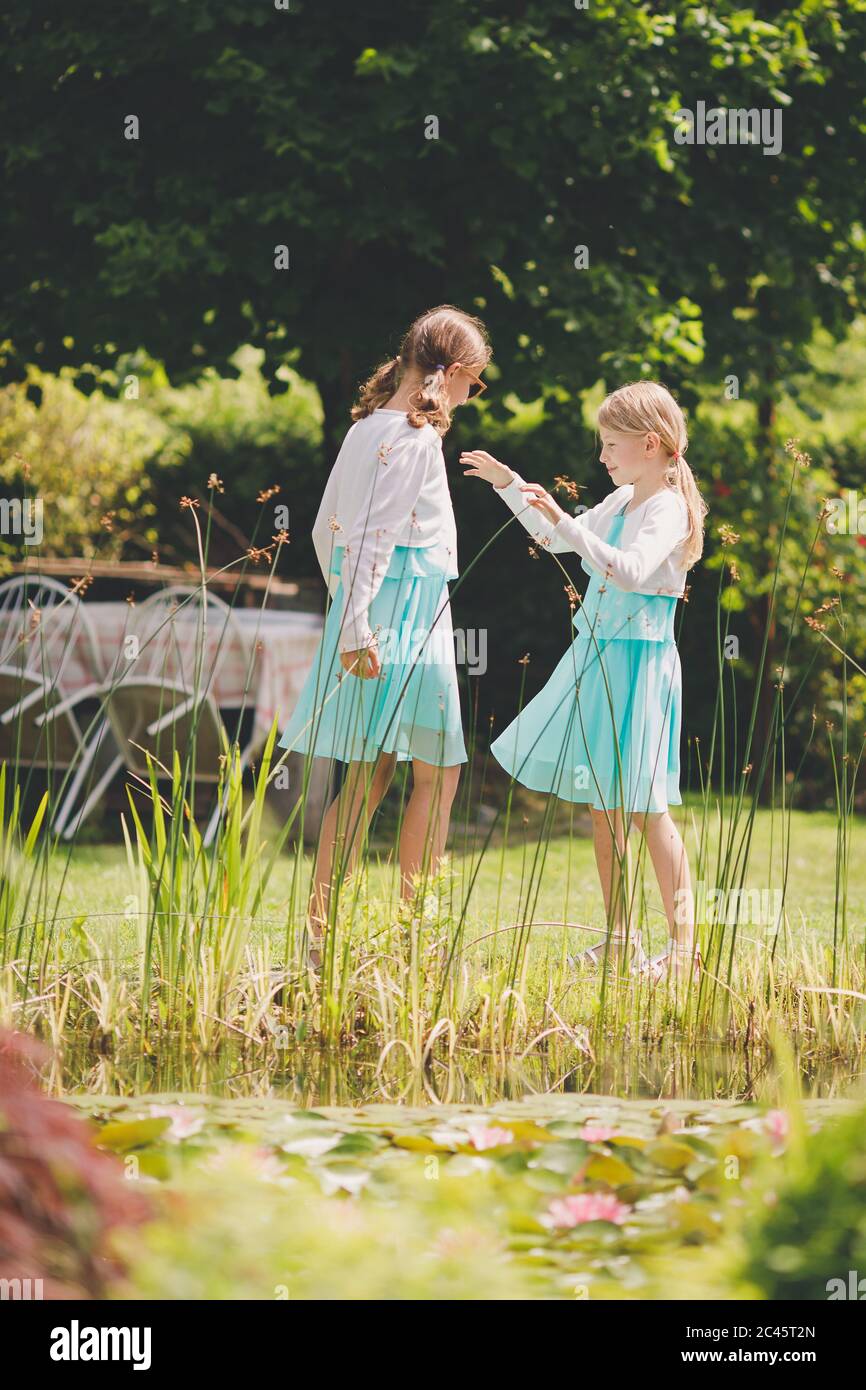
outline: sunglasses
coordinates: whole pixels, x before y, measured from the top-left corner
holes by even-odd
[[[467,399],[472,399],[478,396],[487,389],[487,383],[469,369],[458,362],[455,365],[459,367],[471,380],[471,385],[468,392]]]

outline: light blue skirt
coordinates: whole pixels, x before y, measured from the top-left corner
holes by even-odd
[[[415,758],[434,765],[450,766],[467,761],[462,724],[447,576],[420,547],[397,547],[369,611],[370,628],[377,631],[381,670],[377,678],[363,679],[346,672],[340,664],[338,646],[343,610],[343,586],[340,580],[327,612],[322,639],[295,708],[279,744],[285,749],[345,761],[375,761],[381,752],[396,753],[399,762]],[[331,572],[339,574],[343,547],[335,547]]]
[[[572,802],[590,803],[598,809],[625,806],[628,812],[658,812],[680,803],[681,670],[678,651],[674,643],[614,641],[604,644],[598,659],[589,641],[579,636],[558,664],[546,685],[492,744],[491,751],[503,767],[522,785]]]
[[[592,578],[573,622],[578,634],[545,685],[490,747],[501,765],[522,785],[572,802],[592,804],[597,809],[625,808],[627,813],[655,813],[680,804],[681,666],[674,635],[675,597],[660,595],[641,595],[620,590],[589,569]],[[608,539],[614,544],[622,528],[619,515]]]

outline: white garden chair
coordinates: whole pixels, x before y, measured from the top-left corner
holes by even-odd
[[[86,688],[101,677],[98,648],[89,616],[78,595],[55,579],[22,574],[0,584],[0,759],[16,769],[21,767],[63,771],[81,767],[87,758],[87,748],[75,710]]]
[[[242,671],[245,684],[251,670],[252,648],[233,610],[224,601],[199,587],[173,586],[155,594],[130,611],[129,625],[105,683],[92,693],[101,695],[118,751],[62,833],[69,839],[100,799],[115,775],[125,766],[136,777],[149,782],[148,754],[158,777],[170,777],[175,753],[193,753],[195,780],[213,784],[218,782],[228,708],[242,709],[244,693],[236,706],[219,706],[214,694],[222,670]],[[213,840],[221,808],[218,800],[203,837],[206,845]],[[241,751],[241,767],[247,766],[253,747],[251,740]]]

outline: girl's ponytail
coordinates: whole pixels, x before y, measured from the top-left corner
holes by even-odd
[[[446,434],[451,422],[451,414],[445,389],[445,370],[455,362],[479,374],[488,364],[491,354],[485,328],[480,320],[450,305],[443,305],[418,317],[404,336],[398,356],[383,364],[361,388],[359,399],[351,412],[353,420],[359,420],[384,405],[394,394],[405,372],[419,373],[421,380],[409,398],[408,423],[416,429],[429,424],[441,435]]]
[[[351,409],[351,418],[356,421],[364,418],[383,405],[394,393],[398,384],[400,365],[400,357],[398,356],[380,365],[361,388],[358,401]]]
[[[683,566],[688,570],[695,565],[703,553],[704,535],[704,521],[708,508],[699,490],[693,473],[680,449],[675,449],[666,473],[666,479],[669,485],[680,493],[686,505],[689,523],[689,531],[682,545]]]
[[[410,396],[410,409],[407,413],[408,422],[415,428],[420,428],[426,423],[431,424],[443,436],[451,425],[451,414],[444,391],[445,379],[445,365],[440,363],[425,375],[420,385]]]

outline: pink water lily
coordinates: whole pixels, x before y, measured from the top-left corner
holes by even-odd
[[[607,1141],[614,1136],[616,1132],[613,1128],[602,1125],[595,1125],[591,1123],[587,1123],[580,1131],[580,1138],[589,1143],[599,1143]]]
[[[631,1211],[631,1206],[620,1202],[613,1193],[594,1192],[590,1193],[576,1194],[552,1200],[548,1208],[548,1221],[557,1228],[569,1228],[589,1222],[598,1221],[605,1221],[613,1224],[622,1225]]]
[[[510,1130],[496,1127],[474,1130],[469,1138],[469,1143],[478,1151],[494,1148],[513,1143],[514,1135]]]
[[[170,1118],[171,1124],[162,1137],[178,1141],[192,1136],[200,1132],[204,1125],[204,1118],[181,1105],[167,1106],[155,1105],[150,1107],[150,1116]]]
[[[262,1147],[254,1149],[251,1156],[254,1164],[257,1176],[266,1181],[278,1181],[287,1176],[285,1168],[278,1156],[272,1150]]]
[[[764,1116],[764,1129],[771,1141],[773,1153],[778,1154],[784,1151],[790,1131],[790,1125],[788,1115],[783,1110],[771,1110]]]

